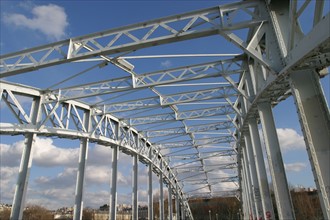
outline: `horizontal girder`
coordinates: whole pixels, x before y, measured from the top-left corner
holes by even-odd
[[[134,89],[139,89],[174,83],[211,77],[223,76],[224,75],[228,76],[234,74],[238,74],[244,71],[241,67],[241,57],[236,57],[231,59],[212,62],[201,64],[169,69],[165,71],[160,71],[142,74],[136,74],[131,77],[118,78],[85,84],[54,90],[50,92],[49,96],[55,95],[60,96],[58,100],[69,100],[109,94],[117,92],[122,92]]]
[[[47,45],[25,50],[20,52],[5,55],[1,55],[1,78],[53,65],[84,59],[91,57],[107,55],[128,51],[132,51],[147,47],[196,38],[218,34],[220,28],[224,31],[244,28],[254,26],[263,20],[252,11],[259,6],[259,1],[250,1],[238,4],[234,3],[231,7],[224,7],[220,6],[182,14],[140,23],[119,28],[78,37]],[[228,11],[233,15],[239,11],[246,13],[254,14],[250,20],[250,18],[243,22],[234,22],[234,20],[227,19]],[[165,32],[162,36],[154,34],[158,28]],[[175,22],[187,22],[184,26],[176,27]],[[135,36],[134,32],[145,34],[141,37]],[[112,62],[121,65],[115,58]],[[121,42],[120,44],[115,42]]]
[[[234,114],[235,112],[231,107],[230,105],[222,105],[224,106],[206,108],[196,109],[195,110],[183,111],[176,113],[172,113],[155,115],[151,115],[143,117],[132,117],[129,119],[123,119],[126,123],[131,125],[133,126],[147,124],[154,123],[158,123],[166,121],[186,120],[193,119],[197,119],[205,117],[216,116],[226,115],[230,114]]]
[[[129,111],[139,109],[159,107],[163,106],[172,105],[183,103],[188,103],[196,101],[212,99],[219,99],[231,97],[237,95],[236,91],[234,90],[232,86],[218,87],[219,88],[205,90],[201,90],[190,92],[173,94],[160,97],[157,96],[143,99],[131,100],[125,102],[105,104],[99,108],[104,110],[106,112],[113,113],[125,111]]]
[[[208,131],[217,131],[219,132],[215,134],[221,134],[219,130],[227,130],[234,127],[231,121],[221,121],[223,122],[198,125],[197,125],[186,127],[181,127],[165,129],[157,130],[149,130],[145,132],[142,132],[146,135],[144,136],[151,138],[151,137],[155,137],[171,135],[175,135],[189,133],[205,133]]]

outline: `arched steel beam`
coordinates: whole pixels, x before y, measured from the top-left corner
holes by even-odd
[[[187,200],[184,195],[177,179],[167,161],[163,157],[158,148],[155,147],[146,139],[133,128],[122,122],[110,115],[104,115],[103,122],[111,123],[110,130],[108,127],[108,133],[95,134],[95,130],[100,129],[100,126],[96,126],[95,120],[91,120],[91,132],[84,126],[85,122],[83,116],[84,112],[87,111],[94,112],[91,108],[85,104],[75,101],[62,103],[63,106],[69,105],[72,112],[68,112],[66,117],[58,116],[55,119],[61,121],[61,126],[59,126],[54,123],[50,123],[50,127],[46,121],[43,126],[32,123],[33,115],[29,116],[25,113],[23,105],[17,98],[15,104],[18,110],[13,112],[19,120],[21,116],[26,119],[26,121],[18,120],[18,123],[10,123],[0,122],[0,134],[24,134],[29,133],[41,136],[55,136],[73,139],[88,138],[89,141],[112,147],[113,146],[118,146],[121,151],[127,154],[139,156],[141,162],[153,164],[153,169],[155,173],[162,173],[166,182],[172,185],[173,188],[179,189],[180,199],[187,209],[188,214],[191,219],[193,219]],[[36,89],[19,85],[14,85],[9,83],[1,82],[1,87],[2,95],[0,101],[9,99],[5,94],[12,94],[11,98],[18,94],[21,96],[25,96],[33,98],[37,97],[43,100],[42,93]],[[56,109],[49,112],[45,111],[41,114],[42,120],[52,120],[49,114],[56,115]],[[154,151],[154,158],[149,158],[149,151]],[[116,130],[119,130],[119,136],[116,136]],[[76,117],[68,118],[69,114]],[[44,107],[48,104],[40,104]],[[58,105],[53,108],[60,108]],[[135,142],[138,138],[139,142]],[[62,127],[64,125],[67,127]]]
[[[245,2],[235,3],[196,11],[135,24],[110,30],[87,35],[66,40],[55,43],[1,56],[0,58],[1,64],[1,72],[0,78],[5,77],[54,65],[65,63],[97,56],[101,56],[130,51],[152,46],[218,34],[219,30],[224,33],[238,29],[253,27],[260,24],[264,19],[257,14],[260,3],[259,1],[249,1]],[[243,21],[238,22],[231,19],[227,19],[229,15],[233,15],[240,12],[252,14]],[[159,29],[165,32],[162,36],[152,34]],[[181,28],[176,27],[175,22],[185,22],[185,26],[180,25]],[[134,36],[133,32],[144,33],[142,37]],[[118,60],[113,60],[114,63],[125,68]],[[119,46],[116,42],[124,40]],[[103,45],[100,40],[108,42]],[[262,60],[264,58],[258,57]]]

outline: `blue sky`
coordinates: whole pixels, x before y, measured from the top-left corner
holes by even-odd
[[[1,24],[0,40],[1,54],[4,54],[73,37],[87,34],[164,16],[181,13],[226,3],[232,1],[203,1],[199,0],[191,1],[158,1],[153,1],[4,1],[0,1],[1,17]],[[74,187],[76,176],[75,172],[79,142],[72,140],[38,138],[31,175],[28,194],[28,203],[34,203],[43,204],[53,209],[62,205],[72,206],[74,199]],[[307,187],[314,187],[313,179],[292,96],[274,108],[274,115],[280,140],[289,183],[294,186],[301,185]],[[87,206],[96,207],[108,203],[111,153],[109,149],[91,143],[89,155],[91,160],[87,169],[86,190]],[[1,188],[0,203],[11,203],[23,142],[23,136],[1,136]],[[202,39],[184,42],[184,51],[177,51],[175,44],[153,48],[145,49],[149,54],[186,53],[241,53],[238,49],[218,37],[211,37],[206,41]],[[50,86],[56,78],[65,77],[65,67],[57,66],[46,70],[55,73],[50,77],[43,77],[45,70],[9,78],[5,80],[24,83],[43,88]],[[121,155],[119,183],[119,203],[130,203],[131,172],[128,162],[130,157],[125,155]],[[156,60],[147,66],[145,60],[135,60],[136,70],[141,73],[173,66],[178,66],[184,64],[186,60]],[[139,197],[141,202],[146,202],[147,181],[146,176],[146,166],[140,165],[140,193]],[[329,83],[329,76],[325,76],[321,81],[328,103],[330,95]],[[79,64],[78,70],[70,66],[72,72],[78,72],[83,69],[85,64]],[[219,41],[216,47],[208,47],[210,41],[214,42]],[[302,28],[308,32],[309,26],[308,19]],[[154,176],[154,185],[157,186],[157,180]],[[48,157],[50,153],[59,157]],[[1,113],[6,114],[5,110],[1,107]],[[47,18],[52,25],[47,24]],[[308,10],[304,16],[308,17]],[[80,81],[85,80],[78,77]]]

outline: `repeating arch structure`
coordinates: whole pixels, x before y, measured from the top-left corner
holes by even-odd
[[[153,219],[152,206],[152,176],[155,172],[160,178],[160,218],[164,220],[164,206],[163,183],[168,186],[170,199],[176,198],[176,219],[193,219],[188,200],[194,197],[236,196],[240,201],[244,218],[251,216],[266,219],[273,219],[275,205],[280,219],[295,219],[271,108],[290,96],[294,97],[325,220],[330,218],[329,200],[330,178],[329,172],[330,142],[330,129],[329,110],[318,78],[325,76],[330,62],[330,17],[324,1],[274,1],[248,0],[157,19],[78,37],[1,56],[1,82],[0,97],[12,117],[1,117],[0,131],[2,135],[24,134],[25,144],[12,208],[11,219],[21,219],[32,159],[31,152],[36,136],[47,136],[81,140],[75,200],[74,219],[82,219],[84,176],[87,158],[88,144],[92,142],[111,147],[113,152],[111,185],[110,212],[111,219],[116,219],[118,155],[120,151],[133,156],[133,192],[132,197],[133,219],[138,219],[137,174],[138,161],[147,165],[149,170],[149,219]],[[227,40],[239,53],[229,54],[205,55],[190,54],[154,55],[143,52],[150,47],[163,47],[171,43],[179,46],[186,40],[207,39],[215,37]],[[47,76],[47,70],[63,64],[70,71],[77,66],[92,65],[77,74],[59,74],[62,78],[52,85],[47,85],[42,88],[9,81],[13,76],[26,75],[39,69]],[[127,60],[179,57],[183,58],[204,57],[210,60],[197,63],[188,62],[179,67],[140,73],[137,66]],[[268,187],[268,183],[258,129],[259,122],[262,128],[276,203],[272,204]],[[305,33],[301,28],[301,16],[308,7],[314,9],[308,15],[313,27]],[[218,185],[224,182],[234,183],[229,191]],[[114,72],[98,79],[98,73],[108,69]],[[78,77],[92,70],[95,77],[85,77],[83,81]],[[169,203],[169,220],[173,215],[173,206]],[[138,56],[129,56],[129,52],[141,52]]]

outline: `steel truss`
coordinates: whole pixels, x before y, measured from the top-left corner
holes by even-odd
[[[319,76],[323,77],[330,62],[330,12],[323,13],[325,1],[316,1],[313,5],[313,26],[307,34],[302,31],[299,19],[312,1],[305,0],[300,6],[297,1],[269,1],[249,0],[200,10],[153,20],[74,38],[1,56],[1,69],[0,78],[8,79],[12,76],[66,63],[81,62],[101,61],[94,67],[106,68],[109,63],[130,75],[128,76],[71,85],[66,87],[59,86],[75,77],[70,77],[48,88],[42,89],[1,80],[0,98],[15,121],[8,121],[1,116],[0,133],[9,135],[20,134],[25,135],[25,143],[17,185],[14,198],[11,219],[21,219],[32,159],[30,153],[36,136],[56,137],[80,140],[79,170],[76,189],[74,219],[82,219],[84,174],[87,158],[88,144],[93,142],[113,148],[110,208],[110,219],[116,219],[117,191],[117,167],[119,151],[133,156],[133,218],[138,220],[137,207],[138,161],[148,165],[149,219],[153,219],[152,182],[152,173],[159,175],[160,195],[160,218],[164,219],[164,205],[163,184],[168,185],[169,199],[176,198],[176,219],[193,219],[188,200],[198,197],[235,196],[240,200],[244,218],[251,216],[265,219],[274,218],[274,210],[269,191],[263,153],[266,149],[279,219],[295,219],[271,107],[292,95],[295,101],[321,203],[324,218],[330,219],[329,197],[330,177],[328,172],[330,152],[329,146],[330,122],[329,110],[319,83]],[[243,52],[225,59],[145,73],[136,73],[133,65],[126,61],[121,55],[148,47],[211,36],[223,37]],[[231,182],[237,187],[224,192],[218,185],[224,182]],[[258,122],[262,127],[266,148],[262,150],[258,129]],[[179,92],[167,91],[164,87],[177,87]],[[219,175],[219,170],[231,170],[233,172]],[[132,92],[138,95],[133,98],[126,98]],[[174,208],[169,203],[170,219]],[[96,103],[94,97],[100,98]]]

